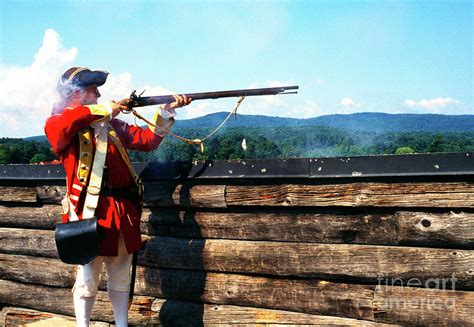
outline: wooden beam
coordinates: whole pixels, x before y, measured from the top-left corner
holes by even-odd
[[[30,187],[26,187],[4,186],[0,186],[0,202],[15,202],[36,203],[37,201],[37,192],[36,188]]]
[[[380,183],[371,182],[363,183],[305,185],[299,184],[239,185],[198,185],[193,182],[187,182],[180,184],[173,182],[148,182],[145,188],[145,203],[150,206],[169,206],[192,207],[224,208],[228,206],[311,206],[322,207],[326,206],[359,207],[421,207],[474,208],[474,183],[470,182]],[[37,188],[19,187],[0,187],[0,201],[13,202],[36,202],[38,198],[41,203],[59,203],[64,193],[64,187],[46,186]]]
[[[142,216],[142,232],[149,235],[170,236],[190,238],[207,238],[253,240],[329,243],[345,243],[395,245],[413,245],[471,249],[474,245],[474,213],[457,212],[439,213],[414,212],[402,211],[391,214],[376,213],[358,214],[336,214],[322,210],[313,210],[304,212],[284,209],[276,210],[252,210],[248,212],[215,212],[190,210],[181,210],[158,208],[146,208]]]
[[[474,183],[468,182],[453,182],[435,183],[431,182],[421,183],[379,183],[370,182],[366,183],[330,184],[311,185],[289,184],[267,185],[226,185],[226,206],[342,206],[355,207],[362,206],[385,207],[465,207],[470,208],[474,207]]]
[[[312,279],[300,279],[296,280],[209,272],[158,268],[139,266],[137,271],[136,294],[172,299],[199,301],[210,303],[277,309],[314,314],[334,315],[392,323],[424,325],[434,320],[438,326],[451,323],[464,325],[474,320],[473,316],[469,314],[474,305],[474,292],[453,291],[441,283],[437,285],[435,279],[430,282],[430,289],[381,284],[377,286],[337,283]],[[74,281],[74,275],[61,269],[65,265],[54,259],[33,257],[7,256],[12,258],[6,262],[0,257],[4,268],[0,277],[36,284],[71,287]],[[28,267],[51,267],[40,274],[28,273]],[[104,279],[100,288],[105,290],[106,284]],[[422,286],[412,281],[410,286]],[[9,305],[21,305],[17,303],[3,302]],[[26,269],[19,269],[14,267],[24,267]]]
[[[75,327],[76,325],[75,317],[71,316],[61,315],[48,312],[40,311],[29,309],[14,307],[4,307],[0,314],[0,325],[5,326],[15,326],[48,327],[52,326]],[[111,326],[109,323],[97,321],[90,321],[89,326],[94,327],[107,327]]]
[[[279,242],[223,240],[182,239],[167,237],[151,237],[139,256],[141,264],[158,267],[270,275],[324,278],[350,280],[377,283],[385,279],[399,281],[405,283],[412,279],[417,279],[424,283],[433,278],[449,280],[454,275],[456,279],[456,289],[474,289],[474,282],[472,278],[472,268],[474,264],[474,253],[468,250],[388,246]],[[50,257],[57,257],[53,231],[45,231],[9,228],[0,228],[0,252],[4,253]]]
[[[352,326],[368,326],[377,325],[370,321],[352,319],[330,316],[326,316],[270,309],[230,305],[208,304],[169,299],[168,300],[145,296],[135,296],[132,306],[129,312],[129,323],[134,324],[182,324],[186,325],[203,324],[270,324],[268,323],[299,325],[304,324],[311,325],[332,324]],[[46,319],[57,315],[52,312],[59,312],[70,316],[74,314],[72,303],[72,295],[69,289],[56,288],[34,285],[29,285],[13,282],[0,280],[0,302],[31,308],[47,312],[41,312],[25,309],[4,309],[4,317],[7,322],[13,320],[19,323],[26,323],[19,315],[24,314],[28,315],[24,319],[38,318],[39,314],[43,313]],[[112,312],[105,292],[99,291],[92,315],[93,319],[113,322]],[[14,293],[9,295],[7,289]]]
[[[374,306],[376,308],[375,317],[376,321],[384,322],[388,321],[405,325],[458,326],[474,326],[474,292],[466,292],[446,291],[434,289],[423,289],[408,287],[377,286],[375,291]]]
[[[195,238],[208,238],[254,240],[330,243],[346,243],[392,245],[411,245],[431,247],[458,248],[471,249],[474,245],[474,213],[466,212],[457,212],[435,213],[400,211],[392,213],[336,214],[326,210],[307,210],[302,212],[288,209],[270,210],[255,209],[245,212],[222,212],[198,211],[194,209],[183,210],[166,208],[145,208],[142,217],[142,233],[150,235]],[[0,227],[47,229],[54,229],[55,225],[60,222],[62,207],[57,205],[45,205],[41,207],[8,207],[0,205]]]
[[[31,228],[40,229],[54,229],[56,224],[61,221],[62,206],[54,205],[46,205],[39,207],[24,207],[22,206],[8,207],[0,205],[0,227],[7,227]]]
[[[225,198],[225,185],[196,185],[192,183],[187,183],[179,184],[171,182],[149,182],[145,184],[145,191],[144,196],[146,205],[153,206],[173,206],[196,207],[200,207],[221,208],[226,207]]]
[[[363,281],[376,283],[380,280],[400,280],[405,283],[414,277],[423,283],[431,278],[441,278],[450,279],[455,275],[457,289],[474,289],[474,281],[472,277],[472,268],[474,264],[474,252],[466,250],[364,245],[303,243],[287,242],[266,242],[256,241],[180,239],[168,237],[155,237],[148,240],[140,261],[145,265],[160,267],[241,273],[324,278]]]

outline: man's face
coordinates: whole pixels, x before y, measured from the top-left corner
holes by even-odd
[[[88,86],[82,91],[81,92],[81,103],[84,105],[97,104],[98,99],[101,95],[99,91],[98,90],[97,86],[91,85],[92,86]]]

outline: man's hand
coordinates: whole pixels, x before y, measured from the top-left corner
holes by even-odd
[[[128,109],[127,105],[131,102],[130,98],[126,98],[117,102],[115,101],[111,101],[110,106],[111,104],[112,112],[112,118],[114,118],[120,113],[124,110],[128,110]]]
[[[175,101],[171,103],[167,103],[160,106],[160,108],[168,111],[182,107],[188,105],[192,102],[192,99],[187,97],[186,95],[173,95]]]

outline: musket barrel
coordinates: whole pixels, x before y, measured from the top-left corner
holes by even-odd
[[[293,94],[297,93],[296,91],[290,92],[285,92],[288,90],[295,90],[299,89],[299,86],[283,86],[281,87],[262,88],[222,91],[213,92],[191,93],[184,94],[188,97],[194,100],[212,99],[232,97],[249,96],[253,96]],[[131,98],[133,101],[131,107],[137,107],[153,105],[157,105],[165,103],[169,103],[174,101],[173,95],[153,96],[149,96],[143,97],[132,94]]]

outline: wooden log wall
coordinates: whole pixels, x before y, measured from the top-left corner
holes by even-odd
[[[226,324],[249,325],[365,325],[474,326],[474,153],[468,153],[460,164],[458,154],[444,155],[439,158],[423,156],[392,156],[388,159],[378,157],[352,158],[369,166],[382,160],[393,162],[383,170],[377,166],[374,174],[358,173],[361,167],[347,167],[348,173],[331,172],[331,176],[295,176],[295,167],[305,167],[300,161],[245,161],[245,173],[234,176],[243,166],[243,162],[200,163],[199,174],[181,174],[167,179],[152,169],[142,171],[145,184],[145,208],[142,218],[142,233],[146,242],[139,254],[135,297],[130,312],[130,323],[136,325],[205,325]],[[32,178],[41,167],[16,167],[0,166],[7,178],[0,178],[0,284],[1,324],[8,326],[31,323],[75,325],[71,289],[77,268],[58,261],[54,240],[54,229],[61,211],[60,201],[65,191],[60,172],[53,178]],[[113,325],[113,316],[106,292],[106,280],[104,276],[93,314],[94,326]],[[452,162],[451,170],[423,172],[420,162],[441,159],[444,166]],[[279,173],[268,177],[265,163]],[[259,173],[248,174],[250,165],[256,167]],[[341,160],[351,166],[351,157]],[[396,165],[396,159],[403,160],[403,166]],[[317,167],[322,167],[321,159],[316,159]],[[211,170],[217,166],[221,173]]]

